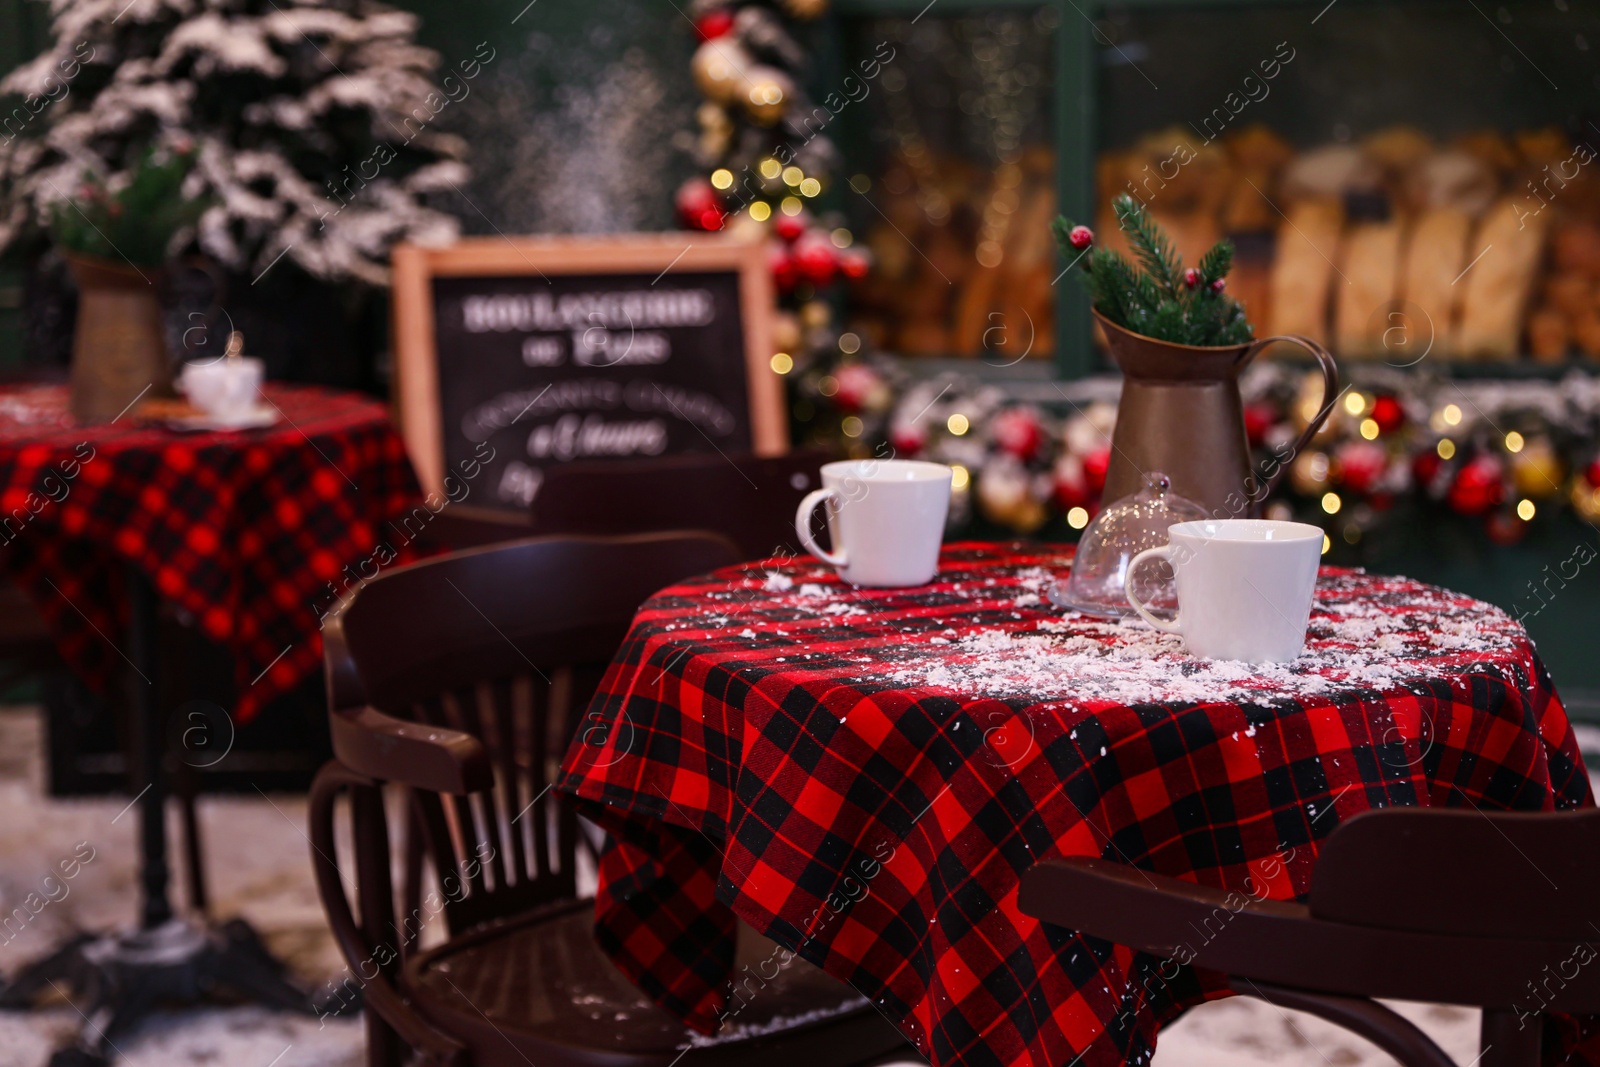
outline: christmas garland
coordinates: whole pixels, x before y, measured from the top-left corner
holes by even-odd
[[[1583,522],[1600,523],[1600,380],[1578,373],[1560,381],[1463,381],[1364,367],[1308,450],[1292,458],[1284,486],[1267,504],[1268,514],[1319,522],[1335,540],[1355,545],[1411,501],[1476,522],[1498,544],[1516,544],[1538,523],[1552,521],[1569,507]],[[957,466],[958,521],[975,516],[1020,534],[1034,534],[1057,522],[1057,533],[1082,529],[1099,510],[1115,421],[1119,381],[1110,375],[1060,385],[1060,400],[1035,404],[1011,402],[1002,390],[967,376],[915,377],[890,360],[855,360],[801,381],[806,396],[833,413],[838,434],[856,454],[936,459]],[[1320,402],[1321,378],[1289,365],[1265,361],[1251,368],[1241,381],[1247,435],[1261,470],[1286,453]]]

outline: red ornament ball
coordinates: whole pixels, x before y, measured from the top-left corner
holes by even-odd
[[[734,15],[726,9],[718,9],[701,16],[695,23],[696,34],[702,42],[725,36],[733,30],[735,22]]]
[[[1514,514],[1503,509],[1494,511],[1485,518],[1485,530],[1490,539],[1496,544],[1502,546],[1511,546],[1521,541],[1527,534],[1529,525]]]
[[[867,254],[857,251],[846,251],[839,254],[838,261],[840,272],[847,278],[853,280],[860,280],[866,277],[870,271],[871,261]]]
[[[1198,270],[1192,267],[1186,269],[1184,273],[1184,280],[1185,284],[1188,288],[1193,289],[1199,284],[1200,276]]]
[[[1374,399],[1371,411],[1371,417],[1383,433],[1391,433],[1401,428],[1405,422],[1404,410],[1398,399],[1391,395],[1379,395]]]
[[[1588,465],[1585,471],[1585,479],[1592,488],[1600,489],[1600,459],[1596,459]]]
[[[1092,230],[1086,226],[1078,225],[1070,230],[1068,236],[1069,243],[1076,249],[1083,250],[1087,248],[1093,243],[1094,237]]]
[[[1417,453],[1412,465],[1412,472],[1414,480],[1419,489],[1425,492],[1431,491],[1443,465],[1442,459],[1432,450]]]
[[[877,407],[876,401],[882,399],[886,383],[876,371],[864,364],[852,363],[839,368],[833,373],[838,388],[832,399],[835,406],[845,413],[855,413],[869,407]]]
[[[792,216],[780,213],[774,223],[774,232],[785,241],[793,242],[800,238],[806,231],[807,225],[807,219],[804,213]]]
[[[1387,467],[1387,452],[1382,446],[1366,441],[1348,443],[1339,448],[1335,455],[1339,481],[1346,489],[1358,494],[1366,494],[1375,486]]]
[[[1475,458],[1462,466],[1451,485],[1448,496],[1448,501],[1451,508],[1461,514],[1468,515],[1484,514],[1498,505],[1504,499],[1503,470],[1502,464],[1494,457],[1484,455]]]
[[[796,270],[802,279],[818,286],[827,285],[833,280],[839,265],[837,253],[827,238],[807,235],[794,244],[792,256]]]
[[[896,456],[903,458],[914,457],[925,448],[928,442],[928,431],[920,424],[901,424],[893,427],[890,433],[890,443]]]
[[[1222,293],[1226,287],[1226,278],[1218,278],[1211,283],[1210,288],[1217,293]]]
[[[723,223],[723,212],[720,198],[710,182],[702,178],[693,178],[685,182],[678,190],[675,197],[675,205],[681,221],[688,228],[709,231],[721,230]]]
[[[1098,495],[1103,492],[1107,473],[1112,453],[1108,447],[1085,454],[1083,458],[1084,472],[1092,494]]]
[[[997,446],[1003,451],[1026,463],[1036,456],[1044,442],[1044,433],[1037,414],[1025,408],[1012,408],[999,413],[992,422],[991,431]]]
[[[1057,460],[1052,472],[1052,494],[1057,507],[1064,512],[1076,507],[1084,507],[1091,501],[1091,495],[1083,461],[1079,457],[1068,454]]]
[[[1267,434],[1278,421],[1277,410],[1270,404],[1254,403],[1246,407],[1243,412],[1245,429],[1249,443],[1254,446],[1262,444]]]
[[[774,243],[769,250],[769,266],[772,271],[775,284],[781,292],[790,292],[799,281],[799,273],[789,249],[781,243]]]

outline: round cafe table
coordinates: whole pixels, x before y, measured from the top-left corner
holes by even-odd
[[[184,610],[207,637],[232,652],[238,693],[233,715],[242,723],[321,666],[320,620],[340,592],[375,572],[377,545],[390,545],[389,562],[409,549],[408,538],[389,522],[408,514],[421,498],[414,475],[384,404],[359,394],[271,382],[263,394],[280,418],[270,427],[232,432],[177,432],[141,421],[136,409],[107,424],[81,427],[71,419],[64,385],[0,387],[0,567],[32,596],[68,666],[102,690],[128,665],[129,567],[150,581],[156,595]]]
[[[1047,545],[947,545],[935,583],[910,590],[851,589],[813,560],[753,563],[666,589],[642,607],[567,754],[561,785],[612,837],[601,863],[596,936],[615,961],[654,1000],[706,1032],[760,994],[760,976],[729,973],[735,915],[874,1002],[936,1066],[1148,1063],[1161,1025],[1189,1005],[1229,994],[1220,977],[1039,923],[1017,909],[1019,875],[1040,858],[1085,854],[1277,900],[1305,895],[1321,843],[1340,821],[1373,807],[1403,805],[1542,810],[1590,805],[1591,789],[1568,718],[1525,631],[1496,607],[1411,580],[1324,569],[1305,653],[1294,664],[1263,667],[1188,658],[1179,640],[1137,622],[1109,623],[1052,608],[1043,596],[1070,564],[1070,550]],[[1562,1020],[1546,1047],[1559,1058],[1594,1031],[1593,1020]]]
[[[130,781],[140,810],[140,930],[126,935],[74,940],[12,977],[0,999],[15,1008],[68,984],[89,997],[80,1049],[108,1056],[112,1035],[162,999],[186,999],[217,985],[281,1008],[308,1009],[312,1000],[289,980],[246,924],[236,920],[218,929],[172,917],[166,850],[163,681],[156,641],[157,602],[164,601],[185,612],[202,633],[231,653],[237,686],[232,716],[241,723],[312,675],[321,664],[320,623],[343,591],[414,552],[403,520],[421,497],[404,448],[382,404],[357,394],[273,383],[262,394],[279,418],[270,426],[233,432],[181,432],[141,421],[135,409],[104,425],[78,426],[70,417],[65,386],[31,385],[0,388],[0,567],[34,601],[64,662],[102,691],[123,677],[130,683]],[[201,902],[198,849],[191,839],[192,892]]]

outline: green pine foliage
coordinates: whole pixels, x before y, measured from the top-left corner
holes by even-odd
[[[1119,253],[1097,244],[1086,253],[1072,247],[1069,236],[1074,224],[1061,217],[1051,227],[1064,256],[1082,266],[1082,276],[1090,290],[1095,308],[1109,320],[1134,332],[1161,340],[1193,346],[1226,346],[1246,343],[1254,339],[1253,329],[1238,301],[1216,287],[1232,269],[1234,249],[1230,241],[1220,241],[1202,256],[1191,285],[1184,266],[1164,232],[1139,202],[1124,194],[1113,201],[1114,210],[1135,251],[1137,266]]]
[[[165,263],[174,236],[194,225],[209,205],[207,199],[185,196],[182,187],[194,163],[193,153],[147,147],[129,174],[128,183],[113,191],[88,174],[78,195],[52,206],[50,231],[58,248],[152,269]]]

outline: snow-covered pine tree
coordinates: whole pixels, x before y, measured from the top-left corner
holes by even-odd
[[[485,56],[460,60],[461,71],[441,71],[438,53],[414,44],[416,17],[370,0],[51,0],[54,45],[0,82],[0,92],[21,96],[21,106],[0,117],[0,251],[40,235],[54,205],[75,193],[87,173],[116,188],[150,145],[192,145],[198,159],[183,191],[211,201],[192,237],[200,249],[227,267],[252,277],[283,256],[317,278],[385,284],[389,246],[402,239],[426,243],[447,240],[458,230],[454,218],[427,205],[427,194],[453,189],[466,178],[461,140],[436,128],[435,120],[448,101],[443,85],[475,76]]]

